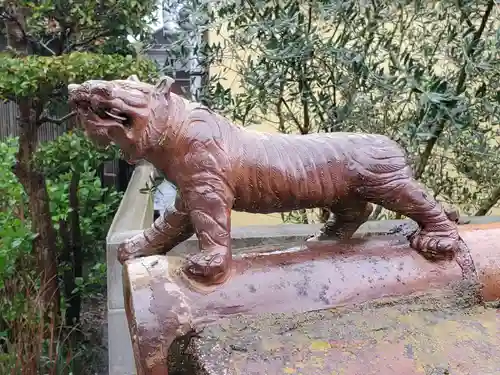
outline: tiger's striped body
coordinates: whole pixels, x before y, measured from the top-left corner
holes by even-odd
[[[192,181],[205,178],[216,179],[222,183],[232,198],[231,209],[238,211],[257,213],[283,212],[304,208],[330,207],[340,200],[362,198],[363,191],[369,186],[383,184],[386,180],[397,176],[408,178],[410,171],[405,153],[397,143],[383,135],[352,133],[319,133],[304,135],[294,135],[253,131],[234,124],[221,116],[202,106],[190,107],[185,117],[177,119],[179,133],[169,137],[171,144],[164,154],[170,160],[163,171],[179,188],[181,193],[191,188]],[[189,150],[189,158],[184,154],[178,160],[172,157],[178,149]]]
[[[335,214],[335,221],[328,221],[322,233],[330,238],[349,238],[370,215],[372,202],[414,219],[421,229],[410,237],[411,246],[417,250],[441,257],[449,257],[458,247],[459,235],[455,224],[439,203],[414,180],[405,153],[397,143],[382,135],[346,133],[299,135],[267,134],[244,129],[197,103],[192,103],[169,91],[173,80],[167,77],[162,79],[156,87],[138,81],[90,81],[70,87],[70,100],[78,109],[80,117],[89,136],[118,144],[124,153],[135,159],[147,159],[164,173],[169,180],[177,185],[180,194],[176,202],[176,211],[157,219],[151,228],[123,243],[119,252],[119,261],[166,252],[195,233],[198,238],[201,253],[190,257],[185,270],[191,277],[201,277],[204,282],[217,283],[226,280],[231,263],[231,210],[265,213],[289,211],[302,208],[327,207]]]
[[[233,180],[235,195],[234,209],[248,212],[261,213],[281,212],[304,208],[331,207],[334,202],[359,195],[367,179],[373,179],[375,183],[389,173],[400,173],[408,166],[406,157],[399,145],[382,135],[343,133],[299,135],[265,134],[254,132],[249,132],[240,138],[246,139],[240,146],[240,155],[235,155],[233,166]]]

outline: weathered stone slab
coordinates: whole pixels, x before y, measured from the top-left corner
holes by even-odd
[[[232,354],[242,338],[234,333],[252,326],[262,327],[263,332],[271,332],[276,324],[293,325],[300,315],[313,316],[311,312],[371,303],[388,298],[392,299],[439,295],[435,301],[461,301],[461,305],[500,299],[500,225],[465,225],[459,230],[466,246],[454,262],[432,263],[408,248],[407,240],[401,236],[367,236],[343,242],[310,242],[291,248],[276,251],[276,247],[250,252],[240,252],[233,263],[231,280],[216,287],[207,288],[186,279],[181,271],[182,256],[157,256],[127,261],[124,268],[125,304],[139,374],[167,374],[167,353],[174,339],[187,340],[195,332],[204,328],[196,348],[191,348],[193,356],[182,359],[186,368],[191,364],[198,367],[198,373],[219,374],[276,374],[296,370],[297,364],[283,369],[279,361],[264,360],[266,355],[257,356],[253,362],[239,361],[229,355],[223,340],[227,337]],[[286,358],[295,363],[298,359],[290,357],[291,353],[302,358],[300,353],[305,346],[289,346],[270,338],[260,342],[269,345],[258,349],[264,354],[273,344],[282,361]],[[338,373],[333,364],[342,363],[345,353],[336,349],[329,354],[331,373]],[[220,353],[216,360],[202,360],[204,346],[212,354]],[[392,340],[387,348],[396,352],[400,349],[400,342]],[[354,364],[346,362],[347,374],[359,373]],[[357,355],[365,350],[371,353],[380,349],[376,341],[373,348],[366,346]],[[337,330],[348,330],[347,321],[338,321]],[[288,346],[282,354],[278,349],[280,345]],[[440,304],[433,303],[430,307],[441,310]],[[412,374],[410,370],[409,364],[402,373]],[[218,365],[218,369],[210,369],[210,363]],[[236,324],[239,320],[243,322],[239,329]],[[365,356],[362,362],[374,359]],[[171,369],[179,368],[173,361]],[[253,340],[247,345],[258,345]],[[179,358],[171,352],[170,358]],[[390,366],[390,359],[383,362]],[[208,339],[217,337],[217,342]],[[229,332],[225,337],[221,332]],[[312,371],[312,363],[307,370]]]
[[[173,345],[176,358],[171,354],[171,374],[180,375],[260,375],[264,374],[319,375],[415,375],[419,374],[440,375],[468,375],[472,374],[495,375],[500,373],[500,315],[497,309],[480,307],[444,306],[446,301],[434,298],[424,301],[406,301],[378,306],[364,306],[358,309],[338,309],[298,314],[277,314],[261,315],[250,318],[244,315],[227,318],[205,329],[181,352],[180,348],[185,342]],[[442,296],[445,300],[451,297]]]

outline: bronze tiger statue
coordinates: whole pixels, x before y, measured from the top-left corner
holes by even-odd
[[[162,77],[156,85],[142,83],[134,76],[126,80],[102,81],[95,80],[69,85],[70,104],[75,109],[88,137],[101,146],[116,143],[131,162],[141,159],[147,160],[164,173],[167,179],[177,186],[179,193],[175,203],[175,211],[157,219],[150,228],[123,243],[119,250],[119,259],[122,263],[128,259],[164,253],[196,233],[201,253],[189,256],[184,272],[207,283],[220,283],[226,280],[231,261],[231,210],[259,213],[283,212],[307,208],[328,208],[334,216],[323,227],[320,238],[349,239],[372,213],[372,202],[410,218],[419,223],[419,230],[409,236],[411,247],[436,259],[451,259],[458,248],[459,238],[454,212],[450,214],[413,178],[406,154],[396,142],[383,135],[348,133],[321,133],[305,135],[270,134],[249,130],[235,124],[201,104],[191,102],[171,92],[172,78]]]

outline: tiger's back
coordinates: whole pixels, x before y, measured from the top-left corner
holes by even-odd
[[[239,211],[269,213],[287,211],[295,209],[329,206],[333,202],[352,195],[352,189],[359,185],[366,176],[371,176],[375,179],[382,175],[397,173],[408,166],[406,155],[399,145],[385,136],[372,134],[342,133],[319,133],[307,135],[293,135],[258,133],[241,129],[237,138],[239,147],[230,147],[230,152],[237,155],[232,155],[233,160],[230,180],[235,194],[234,209]]]

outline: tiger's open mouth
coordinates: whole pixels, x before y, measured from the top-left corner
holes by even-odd
[[[75,103],[78,109],[84,112],[91,111],[95,115],[101,120],[105,121],[114,121],[118,123],[122,126],[126,128],[131,128],[132,124],[132,118],[127,114],[115,108],[108,107],[104,104],[92,105],[90,101],[83,99]]]

